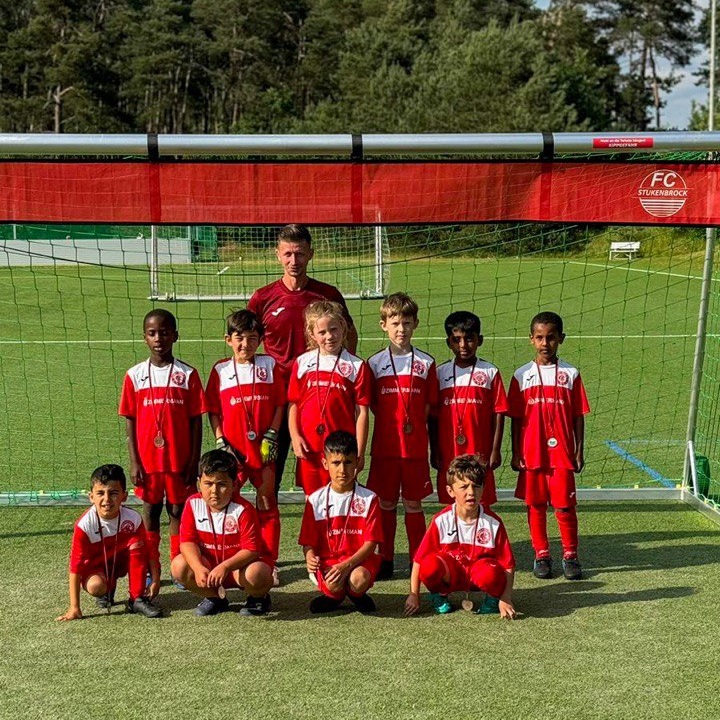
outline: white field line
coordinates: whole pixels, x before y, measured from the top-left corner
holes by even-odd
[[[693,276],[680,273],[675,273],[666,271],[638,268],[620,265],[613,265],[598,263],[588,263],[577,261],[572,261],[568,260],[563,262],[570,265],[576,265],[601,268],[609,270],[620,270],[628,272],[635,272],[650,275],[662,275],[670,277],[675,277],[699,281],[703,280],[702,276]],[[713,277],[711,282],[719,282],[720,278]]]
[[[74,340],[32,340],[0,339],[0,345],[121,345],[144,344],[144,339],[96,339]],[[696,338],[695,334],[627,334],[623,335],[583,335],[567,336],[571,340],[611,340],[634,339],[651,339],[655,340]],[[211,343],[224,344],[224,340],[216,338],[191,338],[178,340],[178,345],[185,344]],[[524,341],[528,340],[528,335],[514,336],[486,336],[484,341]],[[446,336],[413,336],[416,341],[446,341]],[[362,340],[383,342],[386,338],[378,336],[376,337],[363,337]],[[708,334],[707,337],[718,338],[720,334]]]

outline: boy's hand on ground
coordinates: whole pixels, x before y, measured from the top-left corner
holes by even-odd
[[[58,617],[54,620],[62,622],[67,621],[78,620],[83,618],[80,608],[69,608],[65,614]]]
[[[146,595],[152,600],[156,598],[159,595],[161,584],[159,576],[157,579],[153,579],[147,588]]]
[[[500,599],[499,603],[500,617],[506,619],[511,620],[516,619],[517,613],[512,603],[504,600]]]
[[[404,615],[409,616],[414,614],[418,612],[419,608],[419,598],[418,594],[414,593],[410,593],[407,598],[404,608]]]

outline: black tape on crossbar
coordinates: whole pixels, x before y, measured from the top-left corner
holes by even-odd
[[[554,137],[552,132],[542,132],[543,148],[539,158],[544,162],[552,161],[554,157]]]
[[[158,162],[160,157],[159,153],[158,133],[147,133],[147,141],[148,155],[150,160],[154,162]]]
[[[363,160],[364,151],[363,150],[363,142],[361,134],[353,134],[352,139],[351,160],[354,162],[359,162]]]

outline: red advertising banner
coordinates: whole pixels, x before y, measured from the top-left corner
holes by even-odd
[[[618,224],[720,225],[719,166],[708,163],[690,164],[563,162],[520,162],[292,163],[0,162],[0,222],[171,224],[284,224],[291,221],[309,224],[387,224],[468,223],[521,221]]]

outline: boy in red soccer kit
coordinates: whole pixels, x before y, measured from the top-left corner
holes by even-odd
[[[535,359],[519,368],[513,375],[508,393],[509,413],[512,419],[512,468],[519,473],[515,495],[526,502],[532,546],[535,552],[534,573],[540,580],[552,577],[552,563],[547,532],[547,512],[548,502],[555,510],[563,551],[563,573],[567,580],[581,579],[582,572],[577,553],[578,543],[578,527],[576,511],[576,490],[574,473],[582,471],[584,464],[584,417],[590,410],[584,387],[578,369],[557,357],[558,349],[565,339],[562,319],[554,312],[542,312],[534,317],[530,326],[530,341],[535,350]]]
[[[515,619],[516,613],[512,600],[515,561],[505,528],[499,517],[482,505],[481,499],[487,467],[480,457],[472,455],[460,455],[451,462],[447,472],[448,491],[454,502],[434,516],[417,552],[411,575],[411,589],[405,605],[405,615],[412,615],[419,610],[420,582],[431,592],[430,598],[436,613],[445,614],[454,610],[447,596],[453,592],[463,592],[465,596],[462,602],[463,610],[473,610],[478,614],[498,613],[505,619]],[[470,591],[482,591],[487,595],[477,609],[469,596]]]
[[[428,417],[430,409],[437,401],[437,378],[434,358],[411,345],[413,334],[418,325],[418,305],[405,293],[396,293],[387,297],[380,309],[381,327],[389,337],[389,346],[368,359],[373,384],[372,407],[375,418],[368,485],[380,498],[384,541],[381,547],[382,563],[377,580],[391,579],[394,571],[394,549],[397,520],[397,508],[401,491],[411,562],[425,532],[425,519],[421,501],[432,492],[428,453]]]
[[[501,449],[507,400],[500,372],[495,365],[477,357],[477,351],[483,342],[480,317],[470,312],[457,310],[445,319],[447,343],[455,358],[438,366],[439,400],[430,417],[431,460],[438,471],[437,480],[438,499],[445,504],[453,503],[446,480],[447,469],[454,458],[461,454],[479,454],[487,464],[487,473],[483,485],[482,505],[487,508],[497,501],[494,471],[501,464]]]
[[[157,561],[159,573],[160,518],[165,498],[169,518],[170,550],[171,561],[179,552],[179,524],[184,502],[197,480],[197,464],[200,453],[202,428],[201,417],[205,410],[203,388],[197,370],[173,356],[173,345],[178,340],[177,321],[169,310],[155,309],[146,314],[143,325],[144,340],[150,351],[149,359],[130,368],[125,376],[118,414],[125,417],[130,458],[130,473],[136,495],[143,500],[143,519],[147,533],[150,556]],[[159,590],[159,574],[151,578],[152,595]]]
[[[377,496],[371,491],[357,483],[358,447],[355,438],[349,433],[337,430],[327,437],[324,444],[323,464],[330,476],[330,482],[310,495],[307,499],[298,543],[303,546],[308,572],[315,575],[321,594],[310,602],[310,611],[315,614],[329,612],[339,608],[346,595],[360,612],[375,612],[375,602],[366,594],[372,586],[380,564],[376,549],[383,537]]]
[[[161,617],[161,611],[145,594],[148,569],[148,551],[145,532],[140,514],[122,504],[127,499],[126,480],[123,469],[119,465],[109,464],[99,467],[92,473],[89,497],[92,505],[75,524],[70,555],[69,578],[70,605],[66,613],[55,619],[62,621],[81,619],[80,592],[82,587],[95,598],[98,606],[110,610],[114,602],[115,589],[118,578],[129,575],[129,597],[126,611],[152,618]]]
[[[189,497],[183,511],[180,530],[180,553],[172,562],[172,573],[187,589],[203,598],[195,610],[197,616],[214,615],[229,609],[225,588],[244,588],[248,599],[239,614],[251,616],[267,614],[271,606],[269,591],[273,583],[271,566],[261,559],[262,546],[258,534],[258,523],[256,511],[250,503],[235,492],[239,465],[233,455],[221,450],[212,450],[202,456],[200,464],[199,492]]]
[[[356,436],[359,450],[357,471],[363,470],[369,425],[370,381],[366,363],[343,347],[347,334],[347,326],[341,306],[331,301],[316,301],[305,310],[307,340],[310,349],[294,362],[288,390],[288,421],[293,449],[297,459],[296,484],[301,487],[307,496],[326,485],[330,478],[322,460],[324,441],[332,431],[342,430]]]
[[[240,310],[227,316],[225,342],[233,349],[233,357],[216,362],[210,374],[206,390],[206,403],[211,426],[219,449],[233,452],[241,458],[241,478],[250,480],[257,492],[256,505],[262,538],[272,557],[273,563],[277,561],[280,537],[280,519],[275,491],[275,456],[278,432],[285,409],[285,380],[275,360],[268,355],[256,354],[263,335],[263,325],[255,314],[247,310]]]

